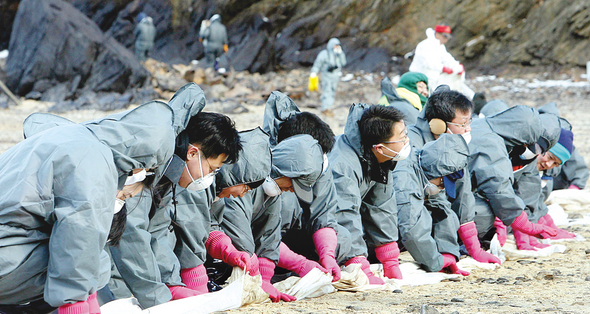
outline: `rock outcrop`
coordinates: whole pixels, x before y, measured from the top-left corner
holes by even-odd
[[[56,101],[75,96],[76,90],[90,90],[96,92],[115,92],[122,93],[127,89],[143,85],[149,74],[138,61],[132,52],[123,46],[111,36],[105,35],[95,23],[69,4],[60,0],[22,0],[13,24],[9,48],[9,54],[6,65],[7,84],[11,90],[20,95],[24,95],[32,91],[45,92],[49,87],[59,90]]]

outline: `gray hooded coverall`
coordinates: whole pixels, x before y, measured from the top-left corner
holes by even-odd
[[[0,155],[0,183],[2,187],[0,201],[0,304],[20,304],[30,301],[43,299],[53,307],[87,300],[88,296],[107,284],[110,274],[109,257],[104,250],[112,220],[116,192],[122,188],[127,177],[133,169],[158,167],[166,163],[173,154],[174,147],[173,114],[169,107],[160,102],[151,102],[138,108],[80,124],[47,114],[33,114],[23,123],[26,139]]]
[[[459,227],[459,219],[453,211],[444,191],[432,196],[426,195],[425,190],[428,180],[449,175],[465,168],[469,154],[467,144],[460,135],[443,134],[435,141],[429,142],[420,150],[414,147],[409,157],[405,160],[399,162],[392,174],[396,184],[394,185],[398,209],[398,222],[402,242],[414,259],[428,271],[440,271],[443,266],[443,253],[453,254],[458,260],[460,256],[457,238],[457,231]]]
[[[351,233],[351,248],[344,260],[346,261],[354,257],[368,255],[368,246],[376,247],[393,242],[398,240],[397,217],[397,208],[391,169],[383,170],[372,155],[367,156],[362,145],[358,123],[362,115],[369,106],[365,104],[355,104],[351,106],[343,134],[337,137],[335,146],[328,156],[336,189],[338,204],[336,215],[336,221]],[[379,177],[370,175],[379,170]]]
[[[331,38],[328,42],[327,47],[318,54],[311,69],[311,73],[321,74],[320,80],[322,92],[321,98],[322,104],[321,110],[324,111],[332,108],[335,100],[335,95],[338,83],[340,79],[342,69],[347,63],[345,54],[343,52],[336,54],[334,50],[335,45],[340,45],[340,41],[336,38]]]

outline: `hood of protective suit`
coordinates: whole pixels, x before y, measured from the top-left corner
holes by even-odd
[[[239,133],[243,148],[237,161],[232,164],[224,164],[217,175],[216,187],[219,192],[225,188],[241,184],[246,184],[258,182],[270,175],[272,163],[272,158],[269,140],[269,136],[259,127],[256,129],[245,131]]]
[[[177,136],[186,128],[191,118],[202,111],[206,104],[206,99],[204,93],[200,87],[194,83],[189,83],[180,88],[174,95],[167,105],[174,111],[174,130]]]
[[[443,177],[456,172],[466,167],[468,162],[469,150],[467,144],[461,135],[455,134],[442,134],[437,140],[426,143],[419,154],[420,154],[419,159],[420,165],[429,181],[435,178]]]
[[[541,137],[548,145],[546,148],[546,152],[557,143],[559,139],[561,133],[561,129],[559,120],[558,116],[551,114],[540,114],[539,117],[541,121],[541,124],[543,128],[542,132]]]
[[[550,102],[538,108],[538,110],[541,115],[546,114],[552,114],[558,117],[559,119],[559,123],[561,128],[572,131],[572,127],[570,123],[565,119],[561,117],[558,109],[556,103],[552,102]]]
[[[294,101],[286,95],[278,91],[273,91],[267,101],[263,121],[263,130],[270,135],[270,144],[274,147],[277,143],[279,127],[281,123],[289,118],[293,115],[299,113],[300,111]]]
[[[156,168],[167,162],[172,156],[174,151],[175,135],[173,127],[174,120],[173,112],[169,106],[162,102],[152,101],[134,109],[111,115],[95,120],[82,123],[95,134],[100,141],[111,148],[119,174],[119,187],[121,187],[128,174],[134,169],[141,168]]]
[[[386,96],[389,103],[391,103],[395,101],[405,101],[405,99],[399,96],[395,90],[395,88],[389,77],[386,77],[382,79],[381,84],[381,90],[382,94]]]
[[[435,32],[433,28],[427,28],[425,32],[428,39],[431,40],[436,40],[440,45],[440,41],[435,37]]]
[[[509,107],[504,101],[497,99],[489,102],[480,110],[480,114],[481,114],[485,117],[489,117],[501,112],[509,108]]]
[[[494,132],[503,138],[506,146],[510,151],[512,147],[528,144],[536,143],[539,139],[543,131],[540,118],[537,110],[523,105],[518,105],[490,117],[484,119],[491,129]]]
[[[121,188],[127,176],[133,169],[142,168],[156,168],[164,164],[171,158],[174,151],[175,134],[172,127],[174,122],[173,112],[165,103],[154,101],[145,104],[134,109],[114,114],[98,119],[81,123],[87,127],[99,140],[110,148],[113,154],[115,163],[118,169],[119,177],[119,188]],[[74,123],[64,118],[50,114],[36,113],[28,117],[23,124],[24,134],[28,137],[54,127]]]
[[[337,45],[341,45],[340,40],[336,38],[331,38],[328,42],[327,44],[327,48],[328,52],[333,52],[334,47]]]
[[[322,173],[324,159],[321,147],[317,141],[309,135],[294,135],[282,141],[272,149],[272,171],[271,175],[273,178],[286,177],[292,178],[293,187],[298,197],[309,203],[311,202],[309,198],[313,199],[312,186],[318,179]]]
[[[362,143],[361,136],[358,124],[362,116],[366,109],[370,108],[370,105],[360,103],[358,104],[353,104],[349,110],[349,112],[344,130],[343,136],[359,157],[364,157],[364,149]]]

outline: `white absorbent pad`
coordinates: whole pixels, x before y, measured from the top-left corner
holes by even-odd
[[[566,212],[590,211],[590,191],[584,190],[566,189],[558,190],[552,191],[545,203],[549,205],[553,204],[557,204],[561,205]]]
[[[106,304],[101,307],[101,314],[168,314],[173,313],[178,314],[209,313],[239,308],[240,306],[253,303],[261,303],[268,299],[268,294],[261,289],[261,276],[259,275],[253,277],[245,274],[243,270],[238,267],[234,267],[232,275],[228,280],[229,284],[220,291],[208,293],[179,300],[175,300],[146,309],[142,311],[136,299],[132,298],[115,300]]]
[[[332,276],[323,272],[316,268],[315,268],[301,278],[296,276],[292,276],[280,282],[274,284],[275,288],[281,292],[295,297],[299,300],[317,297],[334,292],[335,292],[335,288],[332,285]]]
[[[502,248],[507,260],[515,260],[527,258],[538,257],[547,257],[555,253],[562,253],[566,251],[566,246],[558,244],[555,244],[543,249],[538,249],[534,251],[526,250],[521,250],[517,249],[515,241],[513,236],[509,235],[507,240],[505,244]]]

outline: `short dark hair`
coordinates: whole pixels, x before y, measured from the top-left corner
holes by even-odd
[[[316,115],[309,112],[302,112],[293,115],[280,124],[279,128],[277,140],[279,144],[283,140],[295,135],[304,134],[310,135],[318,141],[324,153],[329,153],[333,148],[335,141],[335,136],[329,125]]]
[[[456,91],[448,90],[433,93],[428,99],[428,101],[424,109],[425,118],[429,121],[436,118],[440,119],[446,122],[451,122],[455,117],[456,110],[466,113],[473,112],[473,103],[465,96],[463,94]]]
[[[206,158],[215,157],[225,153],[228,156],[225,162],[230,163],[237,161],[239,154],[242,149],[242,146],[238,132],[233,121],[228,117],[222,114],[207,112],[201,112],[191,118],[185,130],[180,133],[177,137],[176,142],[175,154],[184,159],[185,159],[189,148],[189,144],[199,144],[203,153]]]
[[[395,123],[402,122],[404,117],[403,113],[394,107],[377,105],[373,105],[366,109],[358,123],[362,144],[366,149],[370,149],[374,145],[386,141],[393,136],[393,126]]]

